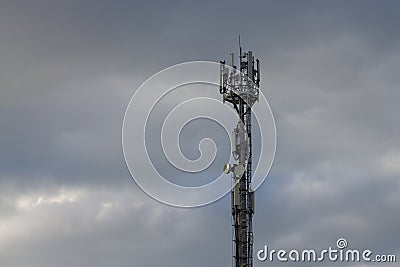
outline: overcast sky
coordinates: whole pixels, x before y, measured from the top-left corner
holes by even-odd
[[[121,143],[121,128],[125,110],[135,90],[154,73],[174,64],[196,60],[219,61],[228,57],[229,52],[236,51],[239,33],[245,49],[251,49],[262,62],[262,91],[267,96],[275,117],[278,136],[276,158],[270,174],[256,194],[256,213],[254,218],[255,252],[263,247],[304,249],[334,247],[338,237],[346,238],[351,248],[370,249],[377,253],[400,255],[400,74],[400,1],[356,1],[261,1],[257,2],[213,1],[0,1],[0,267],[63,267],[78,266],[91,267],[166,266],[170,267],[231,266],[231,225],[230,198],[226,197],[210,205],[194,209],[180,209],[164,205],[147,196],[132,179],[125,164]],[[193,126],[192,132],[201,133],[190,139],[190,128],[184,141],[197,143],[200,135],[209,136],[209,127]],[[284,266],[276,262],[266,264],[255,259],[255,266]]]

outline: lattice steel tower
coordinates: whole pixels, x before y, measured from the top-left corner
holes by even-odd
[[[232,154],[236,162],[224,164],[224,173],[231,173],[234,183],[231,194],[232,210],[233,252],[233,267],[253,267],[253,237],[252,220],[254,213],[254,193],[251,188],[252,172],[252,142],[251,128],[252,106],[259,98],[260,66],[258,59],[254,60],[252,51],[243,53],[240,45],[238,69],[234,62],[234,54],[230,53],[230,66],[226,65],[225,61],[220,61],[220,92],[223,97],[223,102],[227,101],[232,104],[238,114],[239,119],[236,127],[232,133]]]

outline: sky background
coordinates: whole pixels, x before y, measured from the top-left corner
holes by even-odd
[[[0,1],[0,267],[61,267],[194,266],[231,266],[231,242],[230,199],[226,197],[210,205],[194,209],[182,209],[166,206],[147,196],[133,181],[125,165],[121,143],[121,129],[124,112],[136,88],[154,73],[174,64],[196,60],[218,61],[227,58],[229,52],[236,51],[239,33],[245,48],[253,50],[262,63],[262,91],[267,96],[275,117],[278,136],[276,158],[270,174],[256,194],[256,213],[254,218],[255,252],[264,247],[305,249],[334,247],[338,238],[345,237],[351,248],[370,249],[377,253],[400,255],[400,133],[399,108],[400,90],[400,1],[355,1],[218,1]],[[263,263],[255,260],[255,266],[283,266],[283,263]],[[399,266],[395,263],[375,266]],[[331,266],[324,263],[316,266]]]

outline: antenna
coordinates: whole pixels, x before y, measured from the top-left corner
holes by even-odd
[[[239,35],[239,59],[241,62],[242,55],[243,57],[242,52],[241,42],[240,33]]]

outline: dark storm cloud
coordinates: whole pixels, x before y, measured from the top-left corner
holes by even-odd
[[[135,89],[153,73],[173,64],[190,60],[220,60],[237,47],[237,35],[241,34],[244,48],[252,49],[262,61],[262,90],[268,97],[276,119],[278,134],[278,146],[276,158],[271,174],[257,193],[255,224],[255,251],[267,243],[272,246],[305,248],[330,246],[343,235],[353,247],[371,248],[383,253],[400,253],[397,234],[399,222],[400,162],[398,113],[400,56],[398,27],[400,7],[398,1],[285,1],[240,3],[231,1],[198,3],[178,1],[167,2],[47,1],[8,1],[0,3],[0,137],[0,217],[1,249],[0,266],[111,266],[202,266],[207,265],[230,266],[230,215],[228,198],[201,209],[187,210],[176,209],[159,204],[140,191],[130,178],[123,161],[120,141],[122,118],[128,101]],[[257,261],[255,266],[265,266]]]

